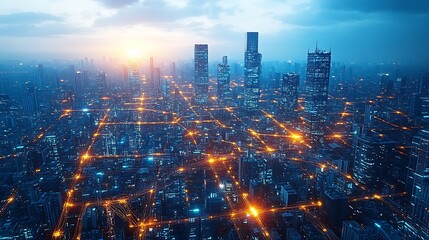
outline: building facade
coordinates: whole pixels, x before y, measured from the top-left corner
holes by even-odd
[[[304,130],[306,134],[310,139],[312,143],[322,143],[327,119],[328,95],[328,89],[330,74],[331,56],[331,52],[318,50],[317,46],[315,52],[308,52],[307,61],[307,72],[304,87],[305,100],[304,103],[304,112],[303,116],[305,121]]]
[[[258,32],[246,32],[246,48],[244,56],[244,107],[248,110],[254,110],[258,109],[258,104],[260,92],[260,85],[261,65],[261,61],[262,55],[258,51]]]
[[[194,90],[195,96],[194,100],[195,104],[200,105],[204,105],[208,103],[208,87],[209,83],[208,76],[208,44],[195,44],[194,53],[195,72],[194,79]]]
[[[294,114],[297,107],[298,97],[298,95],[299,75],[298,75],[294,73],[288,73],[283,75],[282,81],[281,92],[280,109],[284,114],[288,114],[289,115]]]
[[[233,99],[231,99],[230,78],[230,67],[228,64],[227,56],[223,56],[222,61],[223,62],[218,64],[217,73],[217,93],[218,101],[221,106],[226,106]]]

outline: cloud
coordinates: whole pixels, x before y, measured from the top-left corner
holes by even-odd
[[[81,28],[77,28],[65,23],[57,23],[53,24],[31,25],[18,24],[18,25],[0,25],[0,36],[26,37],[48,37],[64,35],[68,34],[81,33],[85,32],[86,30]]]
[[[347,25],[356,24],[365,21],[369,19],[368,15],[360,12],[350,12],[333,10],[325,9],[312,9],[310,10],[304,10],[304,11],[292,14],[293,15],[283,17],[282,20],[286,23],[293,24],[299,27],[309,28],[310,27],[330,27],[342,25]]]
[[[96,27],[117,26],[124,26],[143,25],[157,27],[163,27],[169,29],[181,26],[180,22],[177,21],[192,17],[205,16],[213,18],[219,13],[216,10],[216,5],[207,0],[189,0],[179,5],[171,3],[167,1],[151,0],[147,0],[138,4],[137,4],[131,8],[124,8],[120,9],[114,14],[112,16],[104,17],[97,19],[94,24]]]
[[[43,22],[57,22],[62,21],[62,18],[50,14],[37,12],[21,12],[17,13],[13,13],[4,15],[0,15],[0,24],[10,25],[11,24],[37,24]]]
[[[83,28],[78,29],[71,24],[65,22],[63,18],[51,14],[36,12],[22,12],[18,13],[14,13],[5,15],[0,15],[0,36],[28,37],[46,37],[81,32],[85,29]]]
[[[362,0],[357,1],[351,0],[326,0],[324,1],[320,1],[321,5],[331,9],[338,10],[354,11],[358,11],[366,13],[371,12],[391,12],[414,13],[418,13],[429,14],[429,1],[425,0]]]
[[[93,0],[97,2],[98,2],[107,7],[112,8],[121,8],[126,6],[131,5],[139,1],[140,0]]]

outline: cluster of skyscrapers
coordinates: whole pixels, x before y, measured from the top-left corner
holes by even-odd
[[[331,53],[318,49],[317,46],[314,52],[308,52],[307,61],[306,76],[304,84],[304,112],[303,117],[306,124],[303,129],[307,136],[311,138],[311,144],[319,144],[323,142],[328,110],[328,90],[330,74],[331,60]],[[262,54],[258,51],[258,32],[247,32],[244,56],[244,80],[243,105],[245,109],[251,112],[260,109],[259,104],[261,91],[260,87]],[[208,44],[196,44],[194,53],[195,71],[194,85],[195,99],[195,103],[199,105],[203,105],[208,103],[208,87],[209,83],[208,62]],[[282,78],[281,97],[279,108],[286,114],[294,117],[297,106],[298,97],[299,75],[295,73],[285,73]],[[221,63],[218,64],[217,75],[217,96],[219,101],[225,105],[225,101],[230,103],[225,106],[232,106],[231,98],[230,71],[227,60],[227,56],[224,56]]]

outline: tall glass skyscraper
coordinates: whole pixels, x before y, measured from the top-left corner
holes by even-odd
[[[289,115],[293,115],[297,106],[298,98],[299,75],[298,75],[294,73],[288,73],[283,75],[281,90],[280,109],[283,113]]]
[[[247,110],[256,110],[258,107],[258,103],[260,92],[260,85],[261,65],[261,61],[262,55],[258,51],[258,32],[246,32],[246,47],[244,57],[244,89],[244,105]]]
[[[195,72],[194,79],[194,89],[195,97],[194,102],[198,105],[202,105],[207,104],[208,100],[208,87],[209,83],[208,78],[208,44],[195,44],[194,53]]]
[[[229,101],[231,101],[230,80],[230,66],[228,65],[227,56],[223,56],[222,61],[223,62],[218,64],[217,72],[217,76],[218,90],[217,88],[218,96],[218,101],[221,106],[223,106],[227,105]]]
[[[97,75],[97,94],[98,98],[105,96],[107,89],[107,74],[103,72],[99,72]]]
[[[390,174],[392,167],[392,161],[388,161],[387,159],[393,159],[397,143],[391,140],[377,136],[362,135],[362,136],[357,137],[355,149],[355,155],[353,167],[353,175],[356,180],[367,187],[374,189],[381,190],[387,181],[385,180]]]
[[[304,107],[305,107],[303,116],[305,121],[304,130],[306,134],[310,139],[312,143],[323,143],[323,136],[325,132],[325,126],[327,118],[327,111],[328,89],[330,73],[331,56],[331,52],[322,51],[317,48],[314,52],[308,52],[307,61],[307,70],[306,79],[304,85],[304,92],[305,96]]]
[[[427,227],[429,219],[429,180],[428,182],[429,176],[429,130],[421,130],[419,134],[413,138],[413,142],[412,143],[413,147],[410,156],[409,168],[409,172],[407,182],[407,188],[411,194],[411,216],[414,222]]]

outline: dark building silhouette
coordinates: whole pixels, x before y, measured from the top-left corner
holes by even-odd
[[[33,86],[31,84],[27,84],[25,85],[24,86],[23,105],[24,114],[28,116],[30,116],[36,113],[39,109],[39,103],[37,93],[37,89]]]
[[[380,95],[381,97],[385,97],[392,96],[394,93],[394,85],[393,80],[389,74],[385,73],[384,74],[380,74]]]
[[[46,220],[50,228],[53,229],[55,226],[61,213],[62,207],[61,194],[58,192],[52,192],[48,193],[44,193],[41,197],[40,200],[42,204],[43,207]]]
[[[341,239],[344,240],[361,240],[374,239],[374,233],[369,230],[364,228],[355,221],[344,221],[342,224]]]
[[[403,237],[398,230],[387,222],[385,221],[378,221],[374,223],[375,227],[375,239],[380,240],[399,240],[404,239]]]
[[[341,226],[342,222],[346,219],[347,215],[347,204],[348,200],[347,196],[343,193],[335,189],[329,189],[324,192],[323,199],[323,207],[322,205],[324,217],[328,225],[334,232],[339,233],[341,232]]]
[[[87,71],[76,71],[75,73],[73,85],[74,97],[74,103],[75,107],[82,107],[84,104],[84,96],[86,84],[88,83],[88,75]]]

